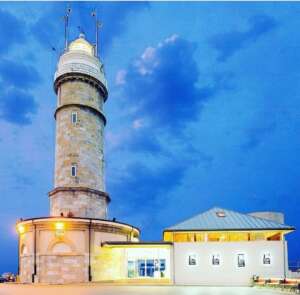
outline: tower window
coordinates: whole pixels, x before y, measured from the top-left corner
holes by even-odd
[[[77,165],[76,164],[72,164],[71,169],[71,175],[72,177],[76,177],[77,175]]]
[[[76,112],[72,112],[71,117],[72,124],[76,124],[78,120],[78,113]]]

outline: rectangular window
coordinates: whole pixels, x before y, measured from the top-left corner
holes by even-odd
[[[237,257],[237,263],[239,268],[244,267],[245,267],[245,254],[238,254]]]
[[[215,266],[219,266],[220,264],[220,254],[213,254],[212,257],[212,265]]]
[[[77,112],[72,112],[71,117],[72,124],[76,124],[77,122],[78,116]]]
[[[127,268],[128,272],[128,278],[140,277],[157,278],[161,278],[165,277],[166,265],[166,260],[164,259],[139,259],[135,260],[128,260]]]
[[[154,275],[154,260],[152,259],[147,259],[146,262],[146,276],[149,277],[153,277]]]
[[[76,164],[72,164],[71,169],[71,175],[72,177],[76,177],[77,175],[77,165]]]
[[[271,254],[269,253],[264,253],[263,256],[263,265],[271,265]]]
[[[128,261],[128,278],[134,278],[135,276],[135,261]]]
[[[189,254],[188,257],[188,266],[196,266],[198,264],[197,261],[197,255],[195,254]]]

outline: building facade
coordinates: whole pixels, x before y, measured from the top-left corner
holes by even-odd
[[[32,218],[18,221],[17,226],[19,237],[19,280],[24,283],[49,283],[110,282],[147,283],[195,285],[249,285],[253,275],[265,277],[285,277],[287,269],[287,244],[284,236],[295,228],[285,225],[281,214],[269,212],[258,212],[250,214],[244,214],[220,208],[214,208],[179,224],[165,229],[162,242],[139,242],[140,230],[134,226],[108,219],[108,205],[111,199],[105,190],[103,135],[106,122],[103,107],[108,95],[107,85],[101,61],[95,54],[95,49],[81,33],[79,38],[70,43],[59,59],[54,79],[54,89],[57,96],[57,107],[55,111],[56,127],[55,168],[54,189],[49,193],[50,213],[49,217]]]

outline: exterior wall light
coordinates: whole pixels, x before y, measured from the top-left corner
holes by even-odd
[[[17,228],[17,230],[19,234],[23,234],[25,231],[25,227],[22,225],[18,225]]]
[[[63,236],[65,232],[65,224],[62,222],[57,222],[55,223],[55,227],[56,233],[55,231],[56,236]]]

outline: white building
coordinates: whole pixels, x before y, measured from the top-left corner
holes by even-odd
[[[250,285],[253,275],[265,278],[285,278],[288,269],[287,256],[287,243],[283,237],[295,228],[283,224],[282,213],[262,212],[250,214],[244,214],[220,208],[212,208],[212,209],[165,230],[163,236],[163,242],[154,243],[128,242],[106,242],[102,246],[106,253],[110,253],[109,259],[114,256],[119,258],[110,267],[108,273],[104,262],[101,276],[98,280],[111,281],[119,280],[159,283],[167,283],[185,285]],[[262,218],[263,215],[270,219]]]

